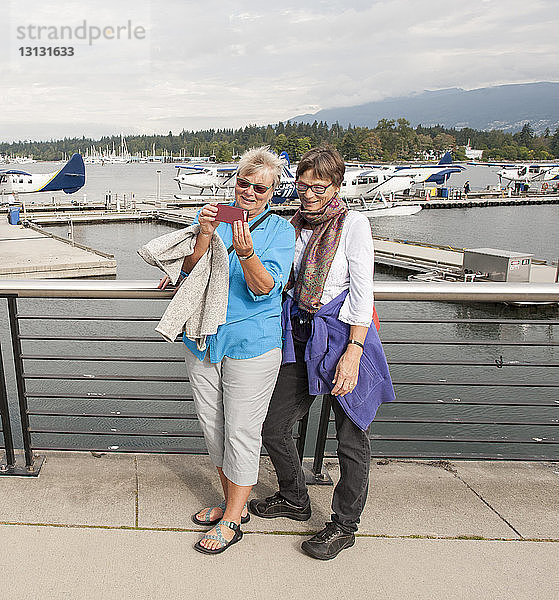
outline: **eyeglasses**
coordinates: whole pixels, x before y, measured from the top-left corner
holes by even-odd
[[[243,189],[247,189],[252,186],[256,194],[263,194],[269,190],[273,186],[266,186],[263,184],[257,183],[253,183],[243,178],[237,177],[236,183],[239,188]]]
[[[304,194],[309,188],[316,195],[320,195],[324,194],[329,187],[333,185],[333,182],[326,186],[317,184],[318,185],[308,185],[299,181],[295,181],[295,187],[298,193]]]

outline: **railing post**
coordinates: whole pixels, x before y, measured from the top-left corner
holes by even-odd
[[[326,471],[322,472],[323,466],[324,453],[332,404],[332,396],[327,394],[322,397],[322,402],[321,411],[318,428],[313,463],[311,473],[311,479],[306,481],[308,484],[327,485],[333,485],[333,481]]]
[[[15,372],[20,414],[25,460],[25,468],[30,472],[35,471],[33,454],[31,446],[31,437],[29,429],[29,421],[24,377],[24,373],[20,335],[19,326],[17,315],[17,300],[15,296],[8,296],[8,310],[12,342]]]
[[[0,416],[4,441],[4,446],[6,458],[6,465],[0,463],[0,474],[8,472],[15,466],[15,457],[12,432],[9,412],[8,399],[3,362],[2,350],[0,345]]]

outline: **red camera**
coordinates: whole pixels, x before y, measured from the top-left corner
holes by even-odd
[[[219,204],[217,207],[218,211],[215,219],[218,221],[232,224],[233,222],[237,221],[248,222],[248,211],[245,209],[237,207],[224,204]]]

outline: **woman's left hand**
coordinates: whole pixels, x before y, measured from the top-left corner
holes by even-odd
[[[236,221],[232,224],[233,230],[233,237],[232,244],[238,256],[249,256],[253,251],[253,243],[248,222]]]
[[[362,351],[358,346],[350,345],[337,364],[333,382],[335,387],[331,390],[331,395],[338,396],[343,396],[352,391],[355,387],[358,380],[360,360]]]

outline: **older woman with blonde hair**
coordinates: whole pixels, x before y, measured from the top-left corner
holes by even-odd
[[[210,555],[222,552],[242,537],[241,524],[249,520],[246,503],[253,485],[257,482],[261,444],[261,431],[281,363],[282,332],[280,319],[282,291],[288,279],[294,255],[295,235],[294,228],[288,221],[270,212],[269,202],[280,179],[284,162],[265,147],[250,149],[240,159],[236,178],[234,206],[248,211],[248,222],[237,221],[230,223],[217,221],[218,204],[206,204],[194,220],[200,227],[193,253],[184,259],[183,269],[187,275],[208,250],[212,236],[218,235],[229,249],[229,286],[226,322],[219,326],[216,334],[206,337],[206,350],[200,351],[195,342],[184,336],[183,340],[186,347],[186,366],[192,387],[194,402],[211,460],[217,469],[223,490],[224,501],[202,509],[191,517],[196,524],[213,528],[194,546],[196,550]]]

